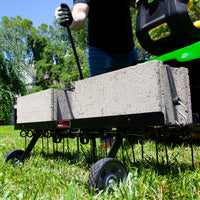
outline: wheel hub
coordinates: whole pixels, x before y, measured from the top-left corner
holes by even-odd
[[[105,178],[104,177],[105,188],[111,185],[115,185],[118,186],[119,185],[119,181],[117,177],[112,173],[108,173],[110,174],[107,174]]]

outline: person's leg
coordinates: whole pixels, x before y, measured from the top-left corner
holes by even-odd
[[[87,58],[89,70],[90,77],[93,76],[94,76],[109,72],[109,71],[113,71],[111,70],[112,66],[111,59],[109,55],[107,53],[103,52],[97,48],[92,46],[88,46],[87,49]]]
[[[88,46],[87,49],[87,56],[89,71],[90,77],[98,75],[112,71],[113,65],[111,57],[107,54],[108,53],[103,52],[97,48],[92,46]],[[108,148],[112,145],[113,141],[113,139],[114,138],[110,137],[103,138],[105,139],[100,138],[100,142],[102,146],[103,151],[104,150]],[[110,131],[112,129],[105,130],[105,132],[106,134],[106,131]]]
[[[131,51],[126,53],[120,54],[112,54],[104,52],[95,47],[91,46],[88,46],[87,49],[87,56],[89,71],[90,76],[94,76],[112,71],[120,69],[125,67],[132,66],[136,64],[138,59],[137,55],[137,51],[134,49]]]
[[[116,66],[115,68],[116,70],[119,69],[130,66],[134,66],[137,62],[138,58],[137,56],[137,52],[134,48],[132,51],[126,53],[120,54],[118,54],[112,55],[113,60],[115,60],[115,64]]]

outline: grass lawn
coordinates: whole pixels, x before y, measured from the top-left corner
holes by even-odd
[[[63,157],[61,153],[56,155],[52,153],[52,145],[49,138],[49,145],[48,154],[41,153],[42,147],[42,143],[41,139],[36,145],[29,158],[25,162],[23,166],[14,166],[10,163],[4,163],[4,157],[7,152],[13,149],[24,149],[24,138],[20,138],[20,132],[15,130],[13,126],[0,126],[0,199],[10,200],[21,199],[57,199],[59,200],[64,199],[68,200],[75,199],[131,199],[200,199],[200,146],[194,146],[195,169],[192,169],[191,160],[191,150],[188,144],[173,147],[168,145],[169,165],[166,164],[165,151],[163,144],[158,144],[159,154],[159,165],[156,164],[155,142],[146,142],[144,145],[144,157],[143,162],[141,156],[141,144],[134,144],[134,150],[136,158],[136,162],[131,161],[132,157],[132,153],[131,148],[127,148],[124,154],[125,163],[129,172],[128,179],[126,184],[121,184],[119,188],[114,188],[114,193],[110,194],[107,192],[96,194],[90,194],[86,185],[89,173],[92,166],[89,164],[88,159],[81,158],[79,162],[73,162],[65,157]],[[72,151],[75,151],[76,147],[75,139],[69,139],[69,146]],[[62,152],[62,144],[58,144],[57,150]],[[118,159],[122,160],[122,155],[121,150],[118,154]],[[67,151],[67,144],[64,149]],[[88,150],[86,146],[86,152]]]

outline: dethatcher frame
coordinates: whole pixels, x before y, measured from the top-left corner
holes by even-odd
[[[142,158],[143,156],[143,141],[150,139],[156,141],[156,160],[158,164],[158,150],[157,145],[160,141],[165,144],[170,143],[178,144],[186,142],[191,146],[191,159],[192,167],[194,167],[193,143],[200,139],[200,127],[198,124],[184,125],[176,125],[170,126],[164,125],[164,115],[160,112],[155,112],[153,113],[134,114],[128,115],[114,116],[90,118],[56,121],[29,123],[16,124],[14,129],[21,130],[20,136],[25,137],[27,136],[32,138],[24,151],[19,149],[12,150],[5,155],[5,162],[10,160],[15,164],[19,162],[24,162],[31,152],[40,137],[53,138],[53,143],[59,143],[66,138],[77,138],[77,161],[79,161],[79,143],[86,144],[91,140],[93,148],[92,153],[92,157],[95,158],[96,138],[101,138],[105,137],[105,132],[107,137],[114,137],[115,139],[105,159],[101,159],[94,164],[89,174],[88,183],[89,190],[94,189],[98,191],[108,188],[110,184],[119,185],[120,181],[124,182],[126,180],[128,173],[124,164],[115,158],[118,151],[122,144],[124,138],[132,145],[136,142],[140,141],[142,148]],[[167,146],[165,145],[166,162],[169,163],[167,151]],[[195,138],[193,133],[199,134],[197,138]],[[133,150],[133,159],[135,163],[135,156]]]

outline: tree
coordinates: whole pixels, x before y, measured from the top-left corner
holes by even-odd
[[[20,39],[20,35],[11,31],[7,28],[0,28],[0,38],[1,42],[0,47],[0,78],[1,76],[0,83],[0,121],[2,122],[6,122],[10,117],[13,106],[14,100],[15,102],[16,95],[22,94],[22,95],[26,93],[26,88],[23,80],[24,74],[21,72],[25,72],[25,68],[26,68],[25,64],[24,59],[21,55],[21,53],[23,50],[23,46],[21,46],[21,43],[17,43]]]
[[[67,87],[67,86],[70,81],[75,81],[79,79],[79,75],[73,52],[71,48],[71,44],[68,36],[66,28],[64,28],[54,23],[54,26],[48,26],[44,24],[41,25],[36,32],[29,34],[28,35],[27,43],[28,47],[29,56],[32,57],[37,73],[37,77],[40,88],[45,89],[51,87],[55,87],[55,83],[57,83],[58,87],[63,86],[63,88]],[[86,24],[81,30],[77,31],[72,31],[73,36],[76,47],[81,65],[83,69],[84,76],[87,77],[89,76],[86,58],[86,35],[87,33],[86,28]]]
[[[0,121],[7,122],[11,114],[12,108],[17,95],[22,95],[26,94],[25,78],[27,70],[29,58],[27,52],[27,45],[26,47],[27,39],[27,34],[35,32],[37,30],[31,25],[33,25],[32,21],[26,19],[22,19],[20,16],[8,18],[5,15],[0,23],[1,27],[0,28],[0,38],[1,42],[0,47],[0,102]]]

